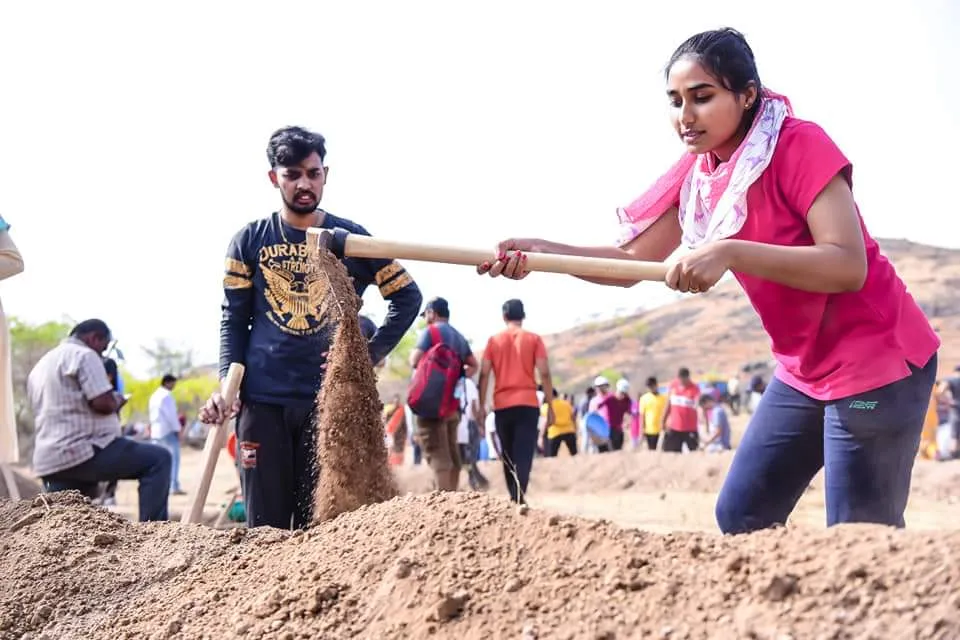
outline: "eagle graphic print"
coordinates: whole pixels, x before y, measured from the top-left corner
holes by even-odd
[[[264,280],[264,295],[269,306],[267,318],[284,333],[300,336],[314,335],[322,329],[323,323],[319,314],[322,298],[322,274],[315,269],[308,257],[306,243],[282,242],[261,247],[258,261]]]

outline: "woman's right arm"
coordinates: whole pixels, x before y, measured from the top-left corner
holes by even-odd
[[[525,271],[523,261],[523,252],[559,254],[577,256],[657,262],[662,262],[680,246],[681,232],[677,208],[672,207],[638,236],[622,247],[610,246],[587,247],[570,245],[537,239],[513,239],[502,242],[498,247],[498,252],[506,257],[490,264],[481,265],[479,271],[494,276],[502,275],[509,278],[520,279],[530,273]],[[575,276],[596,284],[629,288],[640,281],[632,279],[594,278]]]

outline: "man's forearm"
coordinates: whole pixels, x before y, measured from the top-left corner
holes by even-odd
[[[540,378],[544,393],[544,400],[546,403],[550,404],[553,398],[553,394],[552,377],[549,371],[544,372],[546,373],[541,373]]]
[[[226,377],[230,364],[233,363],[246,364],[245,360],[249,338],[249,328],[245,327],[227,326],[222,325],[220,336],[219,367],[219,378],[222,379]]]
[[[487,403],[488,393],[489,373],[481,372],[478,385],[479,389],[479,401],[481,408],[485,408]]]
[[[222,314],[220,328],[219,367],[219,378],[224,379],[231,363],[246,364],[246,356],[250,335],[250,318],[248,301],[240,296],[233,295],[229,291],[222,307]]]
[[[388,312],[383,324],[377,331],[369,343],[369,350],[372,361],[377,362],[386,357],[397,345],[414,322],[419,312],[422,301],[422,295],[416,283],[412,281],[390,295]]]

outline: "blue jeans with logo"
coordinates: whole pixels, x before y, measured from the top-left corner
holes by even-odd
[[[744,533],[785,523],[814,476],[823,468],[827,526],[849,522],[874,523],[905,527],[904,514],[909,494],[912,470],[937,369],[936,354],[922,369],[911,366],[911,375],[892,384],[848,398],[828,402],[812,399],[775,378],[764,392],[733,459],[716,505],[716,518],[722,533]]]

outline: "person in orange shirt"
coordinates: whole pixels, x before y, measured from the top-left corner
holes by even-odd
[[[479,386],[482,408],[486,403],[491,372],[495,379],[493,402],[496,433],[500,442],[500,457],[503,464],[506,483],[512,501],[525,504],[525,495],[537,445],[540,412],[537,391],[536,373],[538,373],[545,397],[551,399],[554,395],[546,348],[540,336],[522,328],[525,315],[522,300],[512,299],[504,303],[502,310],[506,329],[489,339],[483,354]],[[553,409],[547,404],[547,424],[554,424]]]

